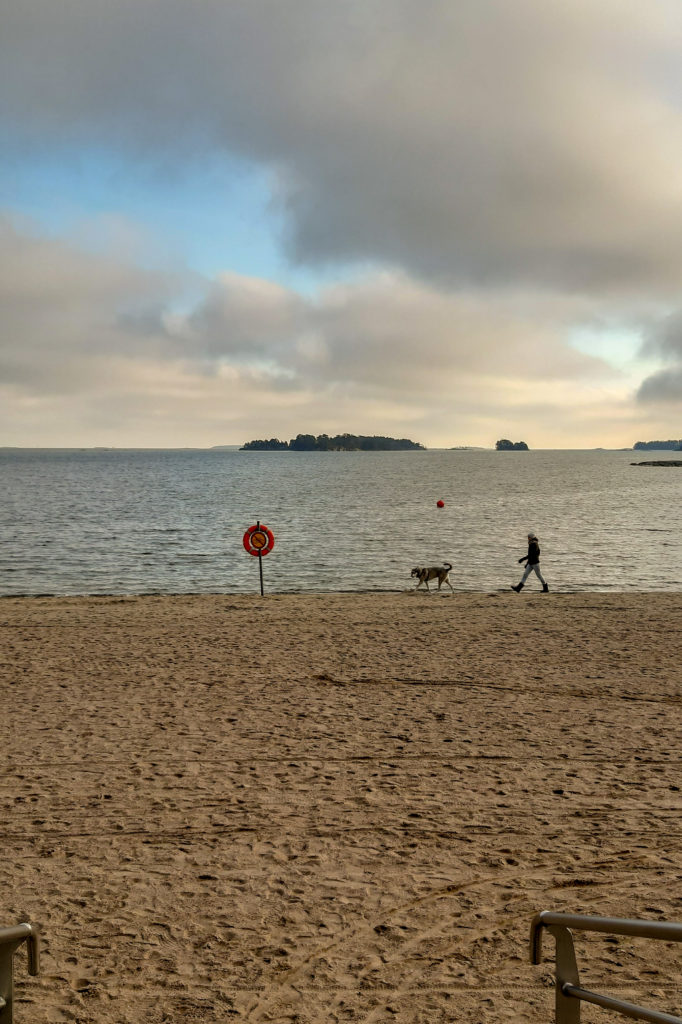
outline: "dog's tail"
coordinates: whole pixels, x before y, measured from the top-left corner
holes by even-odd
[[[452,570],[453,566],[448,562],[444,562],[443,564],[445,569],[446,568],[448,571]]]

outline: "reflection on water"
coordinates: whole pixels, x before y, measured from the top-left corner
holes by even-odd
[[[242,533],[259,518],[275,532],[276,548],[263,562],[266,591],[402,590],[412,586],[411,567],[452,561],[451,581],[456,591],[491,591],[516,583],[528,529],[536,530],[541,542],[543,573],[554,590],[679,590],[682,586],[682,552],[678,516],[682,494],[682,469],[632,466],[644,453],[541,451],[528,452],[446,451],[363,453],[320,453],[205,451],[1,451],[0,457],[5,499],[1,513],[0,595],[51,594],[257,592],[258,564],[242,547]],[[676,453],[660,452],[655,458],[672,459]]]

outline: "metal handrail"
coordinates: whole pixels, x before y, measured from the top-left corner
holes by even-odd
[[[530,934],[530,962],[536,965],[542,963],[542,935],[545,928],[556,940],[556,1024],[580,1024],[580,1002],[585,1001],[619,1013],[633,1019],[647,1021],[653,1024],[682,1024],[682,1018],[652,1010],[618,999],[592,992],[580,986],[573,939],[570,929],[641,937],[667,941],[682,942],[682,924],[654,921],[643,921],[542,911],[532,919]]]
[[[13,958],[16,950],[23,942],[27,942],[28,973],[34,976],[38,974],[40,963],[40,947],[37,926],[26,923],[22,923],[17,925],[5,928],[0,928],[0,1024],[12,1024],[13,1018]]]

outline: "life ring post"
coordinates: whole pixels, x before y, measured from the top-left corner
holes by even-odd
[[[263,571],[262,560],[262,553],[259,548],[258,552],[259,578],[260,576],[260,592],[262,598],[264,595]],[[257,520],[257,526],[260,530],[260,520]]]
[[[261,596],[264,596],[264,592],[262,558],[273,550],[275,542],[274,533],[266,526],[261,524],[260,520],[257,520],[256,524],[248,527],[243,536],[243,545],[248,554],[258,557],[259,565],[260,590]]]

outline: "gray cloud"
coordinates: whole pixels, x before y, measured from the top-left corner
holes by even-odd
[[[119,373],[116,361],[163,357],[169,353],[173,344],[155,332],[121,330],[121,322],[138,316],[142,307],[164,308],[183,285],[179,276],[146,271],[118,258],[115,254],[94,256],[61,241],[20,232],[9,220],[0,218],[0,307],[4,326],[0,336],[0,379],[5,387],[28,393],[53,394],[78,392],[84,386],[94,386],[99,380],[103,389],[110,388]]]
[[[646,340],[644,346],[644,353],[658,355],[663,357],[682,360],[682,310],[676,310],[656,322],[647,324]]]
[[[277,202],[286,214],[289,251],[299,261],[376,260],[447,285],[496,286],[499,282],[603,293],[670,293],[682,269],[682,218],[676,181],[682,157],[679,63],[682,36],[679,9],[671,0],[642,4],[577,0],[570,4],[548,4],[542,0],[460,0],[346,0],[298,0],[294,5],[272,0],[206,0],[194,5],[180,0],[20,0],[4,12],[0,60],[0,108],[5,140],[19,147],[89,142],[126,151],[137,159],[181,167],[218,150],[271,166]]]
[[[291,343],[291,339],[302,329],[305,318],[304,304],[300,298],[276,283],[224,273],[212,285],[205,300],[197,305],[188,318],[176,320],[175,330],[204,349],[209,356],[249,361],[274,357]]]
[[[665,402],[682,404],[682,364],[660,371],[646,378],[638,389],[637,396],[638,400],[643,403],[654,403]]]
[[[638,388],[636,395],[637,400],[644,405],[682,403],[682,310],[677,310],[656,321],[651,320],[646,324],[645,339],[642,349],[644,355],[661,359],[666,365],[661,369],[647,377]]]

